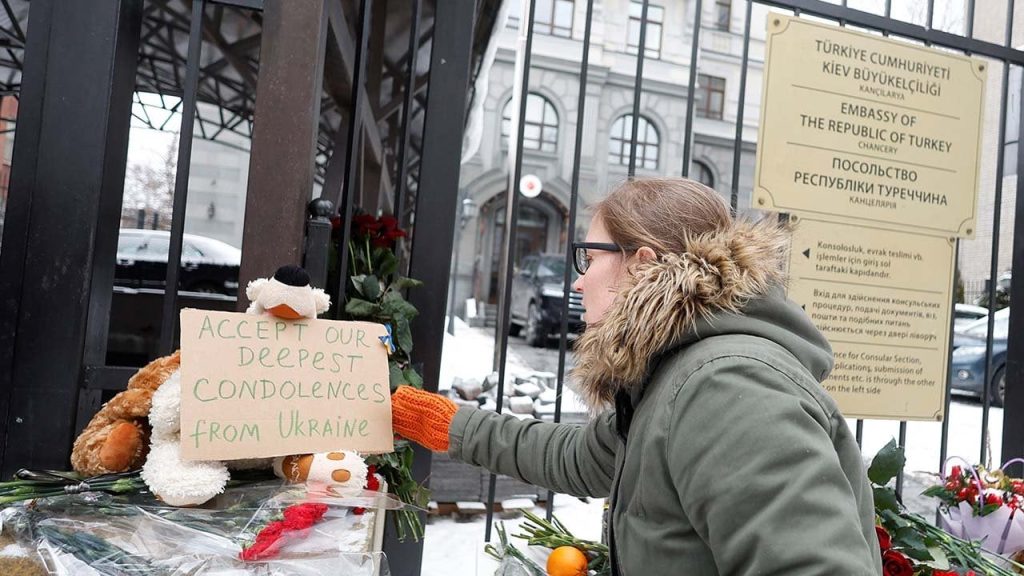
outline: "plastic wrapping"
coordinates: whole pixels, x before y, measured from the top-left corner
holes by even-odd
[[[230,489],[201,508],[178,508],[163,505],[147,494],[126,496],[91,493],[46,498],[12,506],[0,511],[0,531],[39,559],[51,574],[92,576],[148,574],[167,576],[202,574],[223,575],[386,576],[390,574],[385,556],[379,551],[383,532],[384,510],[401,508],[401,503],[384,493],[365,492],[341,497],[278,482],[266,482]],[[243,551],[263,541],[272,543],[252,561],[241,560]],[[300,513],[313,509],[297,523],[290,522]],[[360,515],[354,506],[366,509]]]

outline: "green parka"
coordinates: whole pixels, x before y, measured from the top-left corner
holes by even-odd
[[[622,576],[672,575],[695,576],[880,576],[880,554],[874,527],[873,501],[859,449],[835,404],[819,385],[832,368],[832,349],[799,306],[786,299],[781,288],[786,235],[773,225],[736,223],[731,230],[692,239],[685,254],[638,267],[603,320],[587,330],[578,343],[574,384],[592,402],[612,406],[584,426],[543,423],[467,408],[459,409],[450,428],[450,456],[571,496],[610,497],[609,539],[614,574]]]

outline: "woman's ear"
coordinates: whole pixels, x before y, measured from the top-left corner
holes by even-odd
[[[640,248],[636,251],[636,255],[639,262],[643,263],[657,260],[657,256],[653,249],[645,246]]]

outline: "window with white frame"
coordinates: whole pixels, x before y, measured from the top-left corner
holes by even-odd
[[[525,119],[523,135],[523,148],[555,153],[557,145],[559,125],[557,112],[549,100],[540,94],[530,92],[527,98]],[[507,139],[513,130],[512,121],[512,99],[505,104],[502,117],[501,132],[503,139]]]
[[[571,38],[574,18],[574,0],[536,0],[534,11],[534,31],[538,33]],[[508,23],[509,28],[518,28],[521,14],[521,0],[509,0]]]
[[[731,0],[715,0],[715,27],[719,30],[727,31],[730,29],[731,11]]]
[[[691,179],[695,180],[713,189],[715,184],[713,173],[708,165],[700,161],[694,161],[692,165],[691,175]]]
[[[664,7],[648,3],[648,9],[645,42],[645,58],[660,59],[661,55],[662,33],[664,17]],[[636,54],[639,44],[643,3],[638,1],[630,1],[627,46],[627,51],[632,54]]]
[[[725,79],[704,74],[698,74],[697,104],[696,111],[698,117],[714,119],[722,119],[723,117],[725,94]]]
[[[637,142],[636,165],[645,169],[656,170],[658,166],[660,139],[658,132],[653,123],[643,116],[639,116],[637,124]],[[631,146],[633,114],[626,114],[613,121],[610,133],[608,159],[610,163],[628,166],[632,150]]]

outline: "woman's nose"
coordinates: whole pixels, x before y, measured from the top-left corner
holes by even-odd
[[[583,293],[583,276],[581,275],[573,282],[572,286],[572,290]]]

